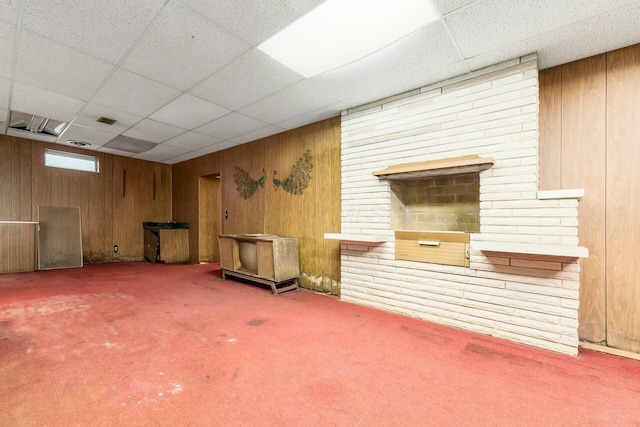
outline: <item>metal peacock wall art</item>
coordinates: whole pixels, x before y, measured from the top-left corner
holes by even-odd
[[[274,169],[274,175],[273,179],[274,187],[277,190],[280,186],[287,192],[293,195],[301,195],[307,187],[311,177],[311,171],[313,167],[312,160],[311,151],[307,150],[304,154],[291,168],[289,176],[283,180],[276,178],[277,173]]]
[[[263,168],[263,172],[262,177],[256,180],[250,177],[249,173],[241,168],[235,165],[235,171],[233,175],[235,184],[238,192],[243,199],[250,199],[257,190],[259,186],[263,187],[266,180],[266,173]]]

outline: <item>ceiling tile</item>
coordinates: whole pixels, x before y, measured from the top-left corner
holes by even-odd
[[[474,2],[475,0],[433,0],[433,2],[438,8],[443,16],[454,11]]]
[[[273,125],[269,125],[269,126],[256,130],[234,138],[230,139],[231,142],[238,144],[242,144],[253,141],[273,135],[284,132],[286,129]]]
[[[477,56],[466,61],[473,70],[479,69],[513,58],[537,51],[539,67],[543,69],[566,63],[616,49],[620,47],[640,43],[640,32],[636,30],[640,21],[640,2],[603,14],[576,23],[505,47],[497,51],[493,51]]]
[[[338,96],[333,94],[331,90],[321,89],[307,80],[303,80],[276,93],[260,100],[240,110],[240,112],[271,124],[280,122],[289,118],[310,112],[319,108],[333,104],[341,100]]]
[[[0,20],[5,21],[9,23],[16,24],[17,22],[20,6],[23,0],[3,0],[0,4]]]
[[[352,107],[427,85],[433,82],[430,74],[438,70],[447,70],[458,75],[469,71],[450,39],[442,21],[437,21],[415,32],[395,43],[361,60],[343,67],[311,78],[311,82],[327,90],[333,90],[340,94],[342,99]]]
[[[140,122],[122,134],[129,137],[130,137],[144,140],[159,143],[163,142],[185,132],[185,130],[177,127],[158,122],[149,119],[145,119]]]
[[[150,116],[149,118],[165,123],[177,126],[186,129],[193,129],[206,123],[228,114],[230,110],[200,98],[187,94],[183,94]]]
[[[132,157],[135,153],[113,149],[105,147],[99,147],[96,151],[102,152],[110,154],[117,155],[125,157]]]
[[[71,121],[84,105],[83,101],[49,91],[24,84],[19,82],[15,82],[12,99],[12,109],[18,111],[47,117],[53,119],[63,121]]]
[[[205,154],[209,154],[215,152],[221,151],[225,149],[233,147],[238,145],[240,145],[231,141],[222,141],[222,142],[197,150],[200,153]]]
[[[304,78],[256,49],[251,49],[190,90],[190,92],[210,101],[233,110],[239,109],[292,84]]]
[[[123,112],[97,104],[89,103],[80,113],[73,122],[73,124],[79,125],[100,130],[114,134],[119,134],[125,131],[129,128],[143,119],[143,117]],[[97,121],[100,117],[104,117],[117,120],[113,125],[106,124]]]
[[[325,0],[244,0],[240,1],[234,0],[178,0],[186,5],[237,36],[242,38],[252,45],[260,43],[312,9]]]
[[[13,60],[14,46],[16,27],[15,25],[0,21],[0,76],[10,78],[12,73]]]
[[[168,3],[124,62],[122,67],[184,91],[191,87],[248,49],[249,45],[214,24],[192,10],[174,1]]]
[[[10,107],[9,106],[10,83],[10,79],[2,77],[0,77],[0,108]]]
[[[235,112],[230,114],[202,126],[197,129],[198,132],[224,140],[232,138],[267,126],[268,124],[256,119]]]
[[[170,164],[174,164],[193,159],[194,158],[202,156],[202,154],[197,152],[187,152],[189,153],[182,154],[175,157],[170,158],[164,161],[164,163]]]
[[[141,116],[147,116],[166,104],[180,93],[178,90],[159,83],[122,69],[118,69],[111,77],[92,100],[92,102],[110,107],[122,111]]]
[[[186,153],[187,151],[177,148],[169,146],[163,145],[159,145],[148,151],[134,155],[133,157],[139,159],[157,162],[162,162],[166,160]]]
[[[17,81],[83,100],[88,100],[93,95],[113,69],[113,65],[41,36],[29,31],[23,31],[21,39],[15,77]]]
[[[188,150],[195,150],[203,148],[219,142],[221,141],[216,138],[206,135],[201,134],[196,132],[187,132],[164,142],[163,146],[164,145],[169,145],[174,147],[183,149]]]
[[[343,102],[341,102],[310,112],[284,121],[277,124],[280,127],[286,129],[294,129],[308,124],[318,122],[333,117],[340,116],[341,112],[353,106],[351,106]]]
[[[481,0],[465,8],[459,12],[445,17],[452,34],[465,58],[467,58],[523,40],[569,24],[580,19],[581,15],[580,7],[572,0],[541,0],[533,2],[526,1],[498,0]]]
[[[111,140],[115,136],[111,133],[105,132],[95,129],[74,125],[70,125],[58,139],[58,142],[65,143],[69,140],[83,141],[91,144],[91,149],[96,149]]]
[[[24,28],[29,29],[86,53],[114,64],[119,62],[158,13],[167,0],[102,0],[80,1],[56,0],[28,0],[23,21]]]

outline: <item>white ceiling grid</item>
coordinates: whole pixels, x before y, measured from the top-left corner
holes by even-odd
[[[343,110],[449,78],[536,51],[542,69],[640,42],[640,0],[434,0],[442,18],[356,63],[306,79],[256,49],[257,45],[318,5],[323,0],[46,0],[0,0],[0,132],[5,132],[10,109],[73,122],[56,143],[66,144],[68,139],[90,142],[89,149],[171,164],[228,148],[333,116]],[[158,143],[152,150],[136,154],[103,147],[108,141],[119,134]],[[113,126],[96,122],[101,115],[118,120]]]

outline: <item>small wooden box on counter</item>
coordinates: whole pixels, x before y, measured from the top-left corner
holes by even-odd
[[[143,222],[144,234],[144,256],[148,261],[156,263],[180,263],[189,261],[189,223],[163,222]]]
[[[468,233],[459,232],[395,231],[396,246],[395,253],[396,260],[405,260],[450,265],[469,267],[469,246],[470,238]]]

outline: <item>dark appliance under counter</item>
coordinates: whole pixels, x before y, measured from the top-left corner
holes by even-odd
[[[144,236],[144,257],[149,261],[155,263],[177,263],[189,261],[189,223],[167,222],[143,222]]]

